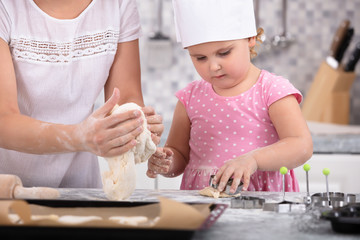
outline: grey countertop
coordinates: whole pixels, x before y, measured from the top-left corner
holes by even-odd
[[[329,153],[338,154],[360,154],[360,125],[355,125],[339,124],[320,122],[311,121],[307,121],[308,126],[310,131],[312,135],[314,150],[314,154],[325,154]]]
[[[137,189],[127,201],[154,202],[158,201],[158,196],[169,198],[181,202],[189,202],[219,203],[230,205],[216,222],[208,229],[195,232],[193,239],[214,239],[218,240],[223,238],[230,239],[283,239],[287,238],[296,239],[324,239],[328,240],[335,239],[359,239],[360,235],[351,235],[335,233],[332,229],[329,221],[319,219],[319,211],[312,210],[289,213],[281,213],[269,211],[264,211],[261,209],[239,209],[231,208],[229,198],[222,198],[216,199],[199,195],[198,191],[170,190],[153,190]],[[59,189],[61,195],[59,199],[74,200],[106,200],[104,193],[101,189]],[[247,192],[242,194],[248,196],[252,196],[264,198],[267,203],[277,203],[282,201],[283,197],[282,193],[272,192]],[[286,193],[285,197],[286,201],[301,202],[306,194],[304,193]],[[360,194],[356,194],[357,202],[360,202]]]
[[[314,153],[321,154],[333,153],[334,154],[360,154],[360,135],[350,134],[336,134],[322,135],[312,134],[314,150]]]

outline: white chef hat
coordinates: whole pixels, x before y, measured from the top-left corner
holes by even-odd
[[[257,34],[256,27],[253,4],[253,0],[173,0],[174,16],[177,40],[179,42],[181,42],[184,48],[194,45],[206,42],[242,39],[254,36]]]

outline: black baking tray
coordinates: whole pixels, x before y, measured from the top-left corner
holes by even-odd
[[[117,228],[95,227],[71,227],[63,226],[59,227],[17,226],[0,226],[0,239],[38,239],[64,239],[68,238],[75,239],[135,239],[172,239],[191,239],[195,232],[199,230],[205,230],[210,228],[222,214],[228,206],[227,204],[214,204],[216,203],[210,205],[210,214],[199,228],[194,230],[164,229],[134,228]],[[35,204],[50,207],[80,207],[84,208],[89,207],[130,207],[143,206],[149,204],[159,203],[157,202],[142,202],[120,201],[107,201],[59,200],[38,200],[30,199],[26,201],[30,204]],[[185,204],[202,204],[199,202],[191,202]]]
[[[325,219],[331,221],[331,223],[332,229],[336,232],[341,233],[360,234],[360,202],[356,203],[352,203],[345,206],[322,212],[321,217],[323,219]]]

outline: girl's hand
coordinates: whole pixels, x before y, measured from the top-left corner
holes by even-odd
[[[153,108],[149,106],[145,106],[147,107],[143,107],[142,110],[143,111],[145,115],[147,120],[148,128],[152,134],[152,139],[153,141],[157,146],[160,142],[161,136],[164,130],[164,126],[162,121],[163,121],[161,116],[157,114]]]
[[[120,155],[126,152],[135,146],[138,142],[134,139],[143,131],[142,125],[144,120],[141,116],[140,110],[132,110],[127,112],[110,115],[111,111],[116,105],[120,97],[120,93],[118,89],[114,89],[113,94],[103,106],[98,109],[86,119],[76,126],[74,135],[80,143],[79,149],[91,152],[99,156],[106,157],[111,157]]]
[[[167,174],[169,171],[172,161],[173,152],[168,148],[162,148],[158,147],[156,151],[150,158],[148,161],[148,165],[147,176],[151,178],[155,178],[158,174]]]
[[[219,185],[218,190],[222,192],[225,188],[227,181],[233,176],[233,182],[231,186],[230,193],[234,193],[242,179],[243,185],[243,190],[246,191],[249,185],[250,181],[250,177],[258,168],[256,160],[251,153],[246,154],[226,162],[224,164],[215,175],[215,180]]]

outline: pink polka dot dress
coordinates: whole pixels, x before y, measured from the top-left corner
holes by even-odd
[[[263,147],[277,142],[279,139],[278,135],[270,119],[268,112],[269,106],[276,101],[288,95],[294,95],[299,103],[302,101],[302,95],[287,79],[262,70],[258,80],[249,90],[237,96],[227,97],[217,95],[212,88],[211,84],[203,80],[194,81],[181,90],[176,93],[176,97],[180,100],[185,107],[191,123],[191,130],[189,143],[190,147],[190,156],[189,163],[184,172],[181,185],[181,190],[191,190],[202,189],[209,185],[209,179],[211,174],[215,174],[225,161],[235,158],[257,148]],[[251,177],[250,184],[248,188],[249,191],[282,191],[282,177],[279,171],[256,171]],[[293,169],[286,174],[286,184],[285,191],[299,191],[299,187]]]

